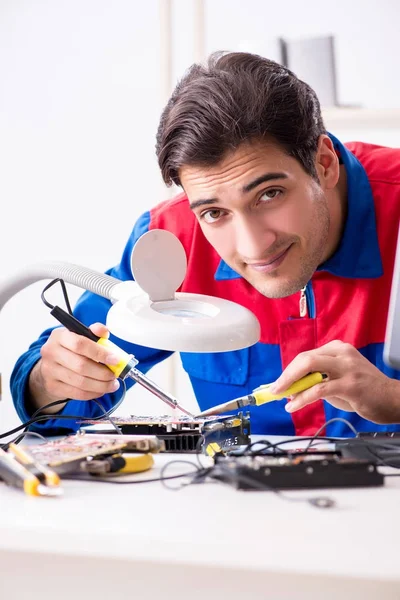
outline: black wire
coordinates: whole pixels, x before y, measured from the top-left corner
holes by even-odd
[[[258,445],[264,446],[264,447],[260,452],[264,450],[268,450],[272,445],[272,443],[268,440],[266,440],[262,439],[251,443],[246,446],[243,452],[243,455],[251,454],[254,453],[254,448]]]
[[[41,294],[41,298],[45,305],[52,310],[54,309],[54,305],[52,305],[46,300],[45,296],[45,292],[57,283],[59,282],[61,286],[65,303],[68,311],[71,316],[73,314],[69,300],[67,291],[65,283],[62,279],[58,278],[53,280],[47,285],[46,285]]]
[[[24,429],[35,423],[53,419],[62,420],[91,421],[96,421],[108,418],[120,405],[124,399],[126,394],[126,386],[124,380],[123,382],[124,388],[123,393],[120,399],[112,408],[107,411],[104,408],[101,403],[94,399],[92,400],[100,407],[103,412],[104,413],[96,417],[85,417],[81,415],[72,415],[48,414],[32,418],[19,426],[0,435],[0,439],[7,437]],[[65,404],[66,400],[58,400],[41,407],[35,414],[49,407],[61,404]],[[113,423],[114,427],[118,430],[118,433],[123,435],[120,429]]]
[[[296,443],[307,441],[322,441],[335,442],[343,439],[341,438],[319,436],[317,439],[315,436],[309,437],[294,437],[278,442],[273,443],[268,440],[261,440],[250,443],[242,450],[236,452],[234,451],[229,454],[233,456],[255,456],[272,454],[272,451],[278,449],[285,455],[292,454],[291,450],[281,450],[280,446],[287,444]],[[249,452],[254,447],[260,444],[266,446],[262,450]]]
[[[124,399],[126,394],[126,387],[125,383],[122,379],[121,381],[124,387],[123,388],[123,393],[120,399],[114,407],[108,411],[106,411],[100,402],[96,399],[91,399],[91,401],[95,403],[99,407],[103,414],[96,418],[91,418],[88,420],[108,419],[111,423],[117,433],[123,435],[120,429],[111,418],[110,415],[117,409]],[[46,409],[63,403],[68,402],[68,398],[67,400],[61,400],[52,402],[47,404],[35,411],[31,418],[34,419],[42,412]],[[52,416],[54,419],[54,414]]]
[[[319,496],[312,498],[305,498],[291,497],[284,494],[278,489],[267,485],[257,480],[242,473],[233,473],[228,469],[223,466],[223,463],[219,462],[215,469],[217,476],[218,474],[218,470],[223,472],[233,483],[237,483],[241,481],[246,484],[261,491],[269,491],[274,493],[281,499],[292,502],[305,502],[310,504],[319,508],[329,508],[335,506],[335,502],[329,497]],[[213,477],[213,471],[211,471],[210,476]]]
[[[160,480],[164,487],[168,489],[176,491],[188,485],[190,485],[191,481],[189,483],[178,486],[177,487],[173,486],[168,486],[164,484],[164,481],[170,479],[164,475],[167,470],[171,465],[176,464],[182,464],[189,465],[196,468],[196,471],[188,472],[188,476],[193,475],[198,475],[200,471],[204,470],[204,468],[199,467],[192,462],[188,460],[177,459],[167,462],[162,468],[160,474]],[[180,475],[183,476],[184,474]]]
[[[252,455],[262,455],[268,453],[264,451],[280,449],[280,446],[287,444],[307,441],[311,441],[303,451],[308,452],[314,441],[320,441],[335,442],[343,440],[337,437],[319,436],[319,434],[326,426],[335,421],[339,421],[343,422],[357,435],[357,431],[351,423],[345,419],[338,417],[337,418],[333,418],[325,422],[317,431],[313,436],[303,437],[293,437],[274,443],[264,439],[253,442],[246,446],[241,454],[233,454],[237,456],[249,454]],[[254,447],[258,445],[265,445],[264,449],[258,452],[249,452]],[[286,452],[282,450],[286,454],[290,454],[290,450]]]
[[[383,459],[378,453],[374,452],[374,450],[393,450],[392,446],[383,442],[381,444],[371,443],[366,439],[358,438],[360,445],[369,452],[373,459],[378,460],[378,466],[385,466],[393,468],[399,468],[400,465],[391,464],[388,460]],[[341,417],[333,417],[323,424],[314,435],[314,439],[312,439],[305,449],[307,453],[315,440],[320,440],[319,433],[330,424],[333,422],[342,422],[347,425],[352,432],[357,437],[358,433],[355,427],[347,420]],[[340,438],[332,441],[342,441]]]
[[[272,443],[270,447],[274,449],[282,445],[298,442],[311,441],[311,442],[316,441],[336,442],[342,440],[343,438],[321,436],[317,437],[313,436],[303,437],[297,438],[295,437],[275,443]],[[287,449],[286,453],[291,453],[291,451]],[[309,447],[305,450],[308,451]]]
[[[179,460],[173,460],[163,466],[160,477],[147,479],[133,480],[128,481],[124,480],[120,481],[113,479],[94,477],[76,477],[63,475],[63,479],[69,479],[91,481],[120,485],[136,485],[146,483],[160,482],[169,490],[177,491],[196,482],[205,483],[204,479],[209,476],[215,483],[225,483],[214,476],[214,471],[217,471],[217,466],[201,469],[189,461]],[[335,502],[330,498],[321,496],[313,498],[293,498],[284,494],[278,489],[267,486],[252,478],[242,474],[233,474],[218,463],[218,469],[226,473],[231,480],[235,482],[240,480],[262,491],[270,491],[274,493],[281,499],[292,502],[306,502],[319,508],[327,508],[335,506]],[[164,473],[171,465],[178,463],[188,464],[197,467],[195,471],[183,473],[171,476],[165,476]],[[165,481],[183,478],[192,476],[192,480],[188,483],[177,487],[165,485]]]
[[[348,426],[353,433],[354,433],[356,437],[358,433],[354,426],[347,420],[341,417],[334,417],[325,422],[317,431],[313,436],[316,440],[318,437],[320,432],[324,429],[330,424],[334,422],[341,422]],[[313,440],[311,440],[307,447],[305,451],[307,452],[311,446],[313,442]]]
[[[64,280],[56,278],[46,285],[41,294],[41,298],[45,305],[51,309],[55,308],[45,299],[45,292],[57,283],[60,283],[68,313],[72,315],[72,309],[69,300],[68,294]],[[90,420],[96,420],[99,418],[108,419],[118,434],[124,435],[120,429],[111,418],[110,415],[117,409],[124,399],[126,394],[126,385],[124,380],[120,380],[123,384],[124,387],[122,397],[114,407],[107,412],[98,400],[92,399],[97,405],[103,413],[101,416]],[[32,415],[31,419],[35,419],[38,415],[46,409],[66,402],[70,399],[65,399],[67,400],[55,401],[40,408]],[[71,417],[67,415],[59,416],[56,418],[78,418],[76,417]]]
[[[42,435],[36,432],[33,432],[27,431],[22,433],[13,440],[10,441],[4,444],[0,444],[0,446],[3,450],[7,450],[9,446],[11,443],[16,444],[18,444],[24,437],[29,435],[38,437],[45,442],[47,442],[47,439]]]
[[[366,440],[360,439],[359,444],[367,450],[375,461],[378,460],[378,466],[384,466],[398,469],[400,468],[400,464],[396,464],[390,463],[390,459],[385,459],[377,453],[372,450],[376,450],[389,450],[393,450],[393,446],[387,444],[385,445],[384,443],[380,444],[372,443]],[[400,457],[400,450],[398,453],[398,457]]]

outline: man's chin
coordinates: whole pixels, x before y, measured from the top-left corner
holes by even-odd
[[[267,288],[269,289],[261,288],[256,288],[262,295],[268,298],[273,299],[278,299],[287,297],[299,292],[302,288],[297,288],[290,287],[292,288],[281,288],[275,289]]]
[[[261,294],[267,298],[276,299],[287,297],[299,292],[306,284],[301,281],[289,281],[285,280],[279,281],[279,278],[268,282],[262,281],[252,281],[248,280],[251,285]]]

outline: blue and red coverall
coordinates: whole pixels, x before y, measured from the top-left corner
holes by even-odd
[[[209,354],[181,353],[182,363],[191,380],[200,408],[204,409],[248,393],[261,384],[274,381],[298,353],[316,348],[336,339],[350,343],[389,377],[400,379],[400,373],[384,364],[382,356],[400,213],[400,150],[361,143],[342,144],[331,135],[337,153],[347,172],[348,210],[342,237],[336,252],[319,267],[306,287],[307,315],[300,318],[299,303],[300,293],[281,299],[270,299],[263,296],[224,262],[205,238],[184,194],[160,204],[145,214],[138,220],[126,245],[120,264],[109,270],[109,274],[123,280],[131,279],[130,258],[133,246],[139,237],[149,229],[160,228],[173,232],[182,242],[187,254],[188,270],[180,291],[218,296],[242,304],[255,313],[261,324],[261,341],[252,347],[232,352]],[[338,410],[325,401],[321,400],[291,415],[284,410],[284,401],[269,403],[251,410],[252,433],[311,435],[331,417],[345,417],[360,431],[400,429],[400,425],[380,426],[365,420],[356,414]],[[51,333],[51,329],[44,332],[18,360],[12,374],[11,387],[17,412],[23,421],[28,420],[25,392],[30,371],[40,357],[40,349]],[[74,311],[75,316],[89,326],[93,322],[105,322],[110,303],[107,299],[85,292],[79,300]],[[138,359],[140,369],[145,372],[171,353],[130,344],[116,339],[119,345]],[[71,400],[59,414],[98,416],[99,410],[95,403]],[[56,414],[52,420],[34,426],[37,431],[52,433],[60,428],[77,429],[75,422],[58,420]],[[326,428],[329,436],[345,436],[350,433],[343,423],[336,421]],[[122,391],[101,397],[102,405],[108,410],[118,399]]]

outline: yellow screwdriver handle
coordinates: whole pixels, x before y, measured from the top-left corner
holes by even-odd
[[[323,381],[324,377],[322,373],[318,372],[314,372],[307,375],[294,383],[286,390],[278,394],[271,393],[269,390],[270,385],[263,386],[252,394],[256,400],[256,405],[261,405],[265,403],[285,398],[301,392]]]
[[[35,461],[32,456],[19,446],[13,443],[9,443],[9,452],[11,452],[18,458],[20,462],[27,465],[31,464],[35,466],[37,470],[43,473],[45,476],[46,485],[54,486],[58,486],[60,483],[60,478],[58,474],[45,464],[41,464]]]

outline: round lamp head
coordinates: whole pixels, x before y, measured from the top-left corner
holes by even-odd
[[[188,352],[219,352],[239,349],[250,346],[257,342],[260,336],[260,325],[254,314],[246,308],[236,303],[220,298],[198,294],[176,293],[176,289],[180,286],[185,277],[187,265],[185,251],[180,241],[170,232],[163,230],[151,230],[140,238],[133,249],[131,263],[134,279],[144,293],[124,297],[112,306],[107,315],[107,325],[111,332],[122,339],[141,345],[164,350]]]

